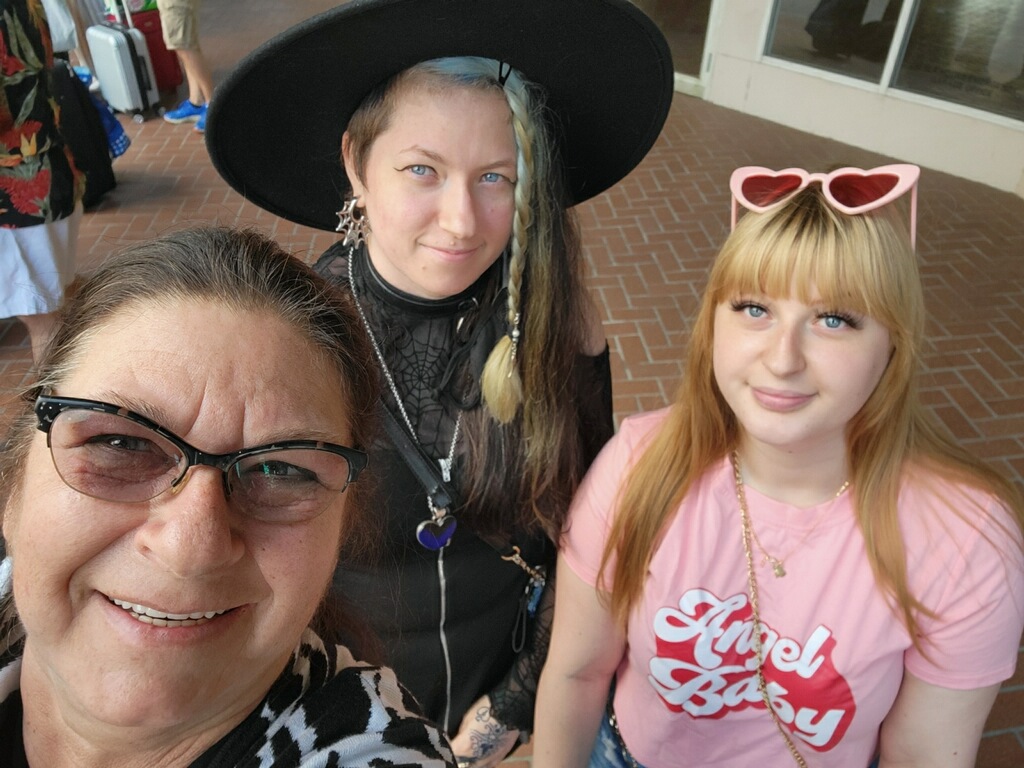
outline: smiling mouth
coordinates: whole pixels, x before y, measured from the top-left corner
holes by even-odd
[[[812,399],[812,395],[794,392],[773,390],[769,389],[754,388],[755,397],[762,406],[775,410],[792,410],[801,407]]]
[[[113,598],[108,598],[110,602],[128,612],[131,617],[143,623],[170,628],[195,626],[206,623],[214,617],[227,613],[229,609],[218,611],[196,612],[184,614],[165,613],[144,605],[129,602]]]
[[[476,247],[471,247],[467,246],[463,247],[457,246],[452,246],[436,245],[434,246],[430,246],[433,250],[455,257],[463,257],[474,253],[479,249]]]

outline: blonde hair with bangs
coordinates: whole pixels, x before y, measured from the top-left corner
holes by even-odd
[[[611,594],[609,606],[622,625],[642,594],[648,566],[662,532],[693,484],[737,445],[741,428],[715,382],[712,360],[714,316],[717,306],[744,295],[788,296],[870,316],[888,329],[892,346],[890,361],[872,395],[847,425],[846,442],[854,506],[877,583],[889,597],[915,644],[919,645],[918,616],[934,615],[909,592],[905,550],[898,519],[898,494],[914,468],[913,482],[924,481],[929,473],[994,495],[1008,508],[1019,529],[1024,530],[1024,502],[1017,487],[956,444],[921,405],[916,387],[925,323],[923,291],[916,260],[898,205],[854,217],[835,211],[813,185],[782,206],[765,213],[744,215],[716,258],[691,335],[683,379],[667,418],[626,478],[616,502],[617,513],[603,554],[599,584]],[[960,498],[944,500],[955,514],[972,523],[991,513]],[[1019,542],[1021,533],[995,521],[1010,541]],[[616,565],[609,584],[608,569],[613,557]]]

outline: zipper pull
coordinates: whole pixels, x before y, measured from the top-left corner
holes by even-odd
[[[520,598],[518,608],[516,619],[512,634],[512,650],[517,654],[521,652],[525,646],[530,612],[529,614],[528,600],[529,584],[527,589]]]

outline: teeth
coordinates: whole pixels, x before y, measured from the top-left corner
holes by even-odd
[[[130,613],[133,617],[141,622],[161,627],[185,627],[198,625],[226,612],[226,610],[218,611],[196,612],[184,614],[165,613],[141,604],[131,603],[110,597],[111,602]]]

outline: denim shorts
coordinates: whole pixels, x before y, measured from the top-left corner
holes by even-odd
[[[606,712],[603,718],[587,768],[631,768],[635,765],[639,768],[645,768],[638,762],[633,762],[623,752],[622,745],[609,720],[609,716]],[[867,768],[877,768],[878,763],[877,757]]]
[[[607,711],[603,717],[590,759],[588,768],[636,768],[644,768],[640,763],[631,760],[624,754],[622,745],[615,731],[611,725]]]

